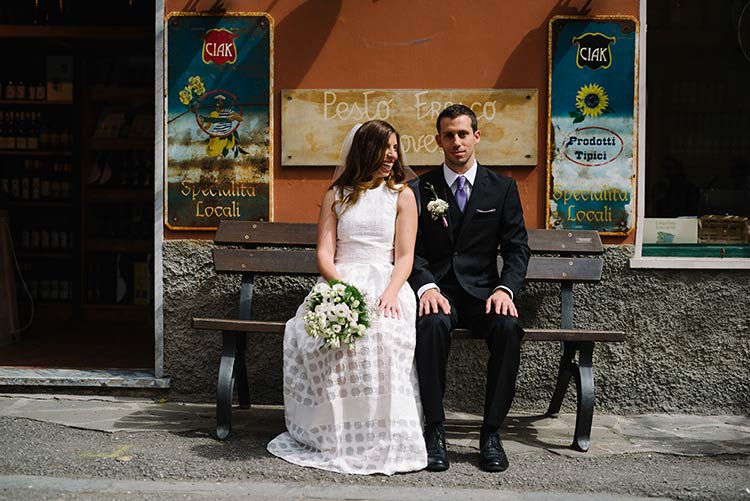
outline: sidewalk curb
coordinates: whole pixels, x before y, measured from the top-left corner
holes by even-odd
[[[291,500],[340,501],[455,501],[459,499],[463,501],[565,501],[573,498],[583,501],[614,501],[618,500],[639,501],[660,501],[668,498],[641,497],[596,493],[533,492],[481,489],[461,489],[397,487],[322,485],[308,486],[296,486],[291,484],[246,482],[178,482],[89,479],[12,475],[0,477],[0,493],[11,489],[22,490],[27,493],[44,491],[57,493],[138,494],[174,494],[204,496],[211,499],[241,497],[258,501]]]

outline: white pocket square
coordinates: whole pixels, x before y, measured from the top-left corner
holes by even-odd
[[[496,212],[496,209],[493,208],[489,209],[481,209],[477,208],[476,211],[476,213],[483,214],[487,214]]]

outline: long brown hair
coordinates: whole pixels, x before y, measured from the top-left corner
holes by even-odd
[[[371,120],[363,124],[355,133],[350,150],[347,156],[343,173],[335,180],[331,186],[341,198],[334,203],[334,207],[341,203],[345,209],[354,204],[359,198],[362,193],[379,185],[383,179],[372,176],[379,169],[384,159],[390,136],[395,133],[398,146],[398,157],[392,168],[390,175],[385,180],[387,186],[394,191],[401,191],[405,186],[396,186],[404,182],[406,165],[400,140],[400,135],[392,125],[382,120]],[[351,189],[349,193],[344,192],[345,187]]]

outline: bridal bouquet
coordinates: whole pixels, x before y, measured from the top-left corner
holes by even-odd
[[[313,338],[322,338],[326,347],[331,348],[339,348],[343,343],[351,347],[356,339],[363,336],[369,325],[369,314],[365,297],[355,286],[336,280],[331,280],[314,286],[307,305],[307,312],[303,317],[306,332]]]

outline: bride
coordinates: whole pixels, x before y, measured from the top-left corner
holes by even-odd
[[[406,281],[412,268],[417,226],[417,208],[414,193],[402,183],[415,174],[407,166],[400,148],[398,132],[387,122],[375,120],[353,127],[342,149],[342,158],[332,186],[323,196],[318,223],[317,262],[322,281],[336,279],[354,285],[376,304],[377,312],[365,334],[350,348],[329,349],[306,333],[303,319],[308,299],[300,306],[295,316],[287,322],[284,337],[284,404],[287,431],[268,443],[269,452],[294,464],[345,473],[364,474],[389,474],[423,469],[427,464],[414,356],[416,303],[414,293]]]

